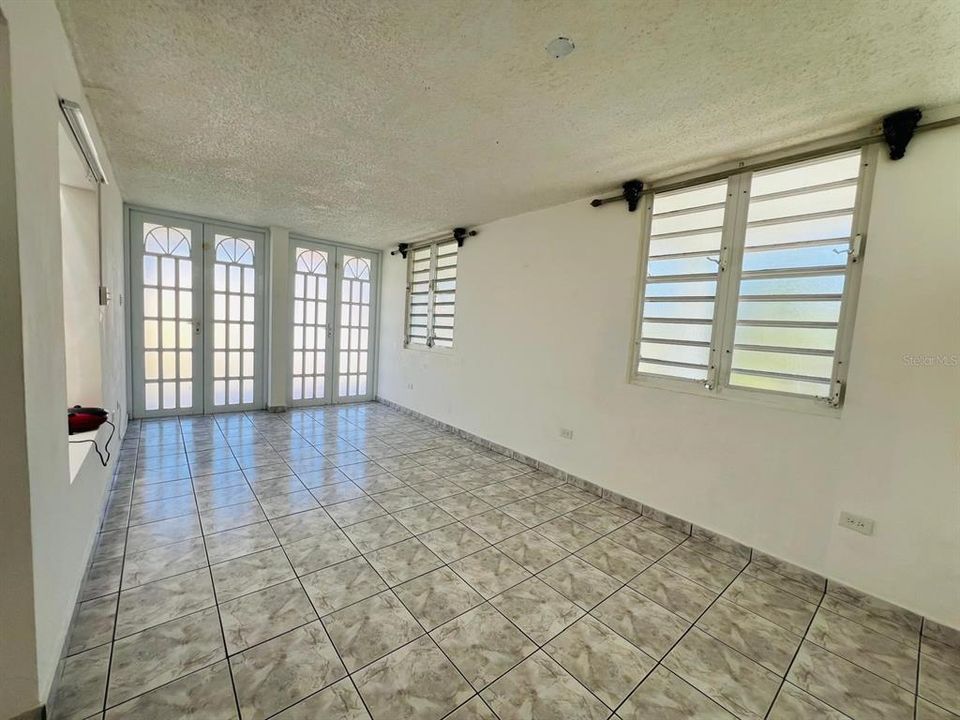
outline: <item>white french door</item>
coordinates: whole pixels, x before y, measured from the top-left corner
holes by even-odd
[[[130,210],[133,381],[134,413],[138,417],[221,412],[262,408],[263,368],[262,358],[264,234],[251,230],[182,218],[178,216]]]
[[[329,403],[332,395],[332,378],[334,310],[334,277],[336,261],[336,250],[328,245],[291,238],[290,270],[291,274],[292,327],[291,366],[288,401],[294,406]]]
[[[135,416],[187,414],[203,412],[203,347],[202,340],[203,232],[201,223],[132,210],[130,217],[131,259],[131,294],[134,397]]]
[[[377,254],[339,247],[291,237],[290,271],[291,275],[291,375],[288,400],[293,406],[369,400],[374,396],[373,377],[375,361]]]
[[[262,408],[262,353],[261,343],[263,306],[261,290],[265,252],[265,237],[263,233],[238,230],[232,227],[206,224],[204,228],[205,236],[207,293],[206,298],[207,337],[205,363],[206,373],[206,412],[217,412]]]
[[[335,347],[336,354],[334,398],[339,402],[371,400],[374,394],[376,311],[377,254],[338,247],[337,256],[337,277]]]

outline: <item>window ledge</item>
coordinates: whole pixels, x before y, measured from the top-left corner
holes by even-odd
[[[826,417],[839,418],[841,414],[841,408],[821,403],[814,399],[796,396],[778,395],[767,392],[725,387],[718,391],[704,389],[700,383],[677,381],[669,379],[653,379],[634,375],[629,381],[632,386],[698,396],[706,399],[765,406],[774,409]]]
[[[84,442],[88,440],[95,441],[99,446],[109,437],[110,425],[104,424],[95,430],[87,432],[68,435],[69,473],[69,478],[71,485],[78,475],[87,458],[94,450],[93,442]]]
[[[430,347],[414,345],[406,345],[403,349],[415,352],[431,354],[432,355],[451,355],[455,354],[455,347]]]

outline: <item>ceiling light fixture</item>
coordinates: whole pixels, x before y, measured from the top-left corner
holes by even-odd
[[[66,121],[78,145],[84,159],[89,168],[92,177],[97,184],[106,184],[106,177],[92,138],[80,107],[77,103],[61,98],[59,103]]]
[[[550,56],[556,59],[560,59],[567,56],[574,51],[575,46],[572,40],[568,37],[560,36],[550,41],[545,49]]]

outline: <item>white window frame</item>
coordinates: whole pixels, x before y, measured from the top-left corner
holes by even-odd
[[[434,344],[434,321],[436,305],[435,297],[437,280],[439,247],[454,242],[448,237],[410,247],[407,252],[405,303],[403,333],[403,349],[445,353],[449,353],[454,350],[456,342],[456,311],[453,316],[453,338],[450,346],[442,346]],[[414,252],[426,248],[430,249],[429,286],[427,304],[427,340],[426,344],[412,343],[409,332],[412,306],[411,301],[413,278]],[[457,245],[457,279],[459,279],[460,261],[460,254],[462,246]],[[456,299],[457,291],[456,287],[452,292]]]
[[[717,283],[716,303],[711,327],[710,372],[707,382],[662,376],[638,372],[654,198],[658,187],[654,185],[642,196],[639,208],[641,230],[635,315],[628,380],[635,385],[672,390],[711,398],[740,400],[816,414],[838,416],[842,407],[848,380],[849,360],[867,236],[867,229],[879,144],[861,146],[860,170],[853,216],[851,237],[858,246],[848,258],[841,304],[831,381],[832,393],[831,398],[817,398],[770,390],[737,387],[729,385],[750,192],[750,184],[755,171],[730,170],[727,176],[727,200],[722,231],[721,270]],[[801,163],[787,158],[781,164],[764,164],[764,170]],[[839,152],[827,151],[810,157],[808,162],[816,162]],[[658,185],[669,186],[679,180],[669,179]],[[724,178],[717,176],[704,181],[705,185]],[[701,183],[691,182],[690,188]]]

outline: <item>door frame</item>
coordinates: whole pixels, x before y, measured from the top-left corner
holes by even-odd
[[[134,304],[131,300],[137,290],[134,283],[134,262],[137,256],[133,246],[135,225],[132,221],[134,213],[158,216],[185,223],[200,224],[202,241],[206,245],[206,226],[224,230],[255,234],[263,238],[263,247],[257,253],[262,263],[261,278],[257,283],[257,293],[259,328],[255,329],[255,342],[260,344],[256,362],[260,380],[259,387],[255,392],[255,406],[213,409],[207,407],[206,371],[208,362],[206,345],[207,301],[207,275],[206,248],[202,250],[201,261],[203,286],[201,340],[203,347],[201,373],[201,408],[191,414],[210,414],[228,412],[240,412],[265,408],[267,394],[266,389],[267,348],[266,306],[271,296],[272,279],[268,260],[271,244],[269,229],[230,221],[136,204],[124,203],[123,209],[124,293],[119,297],[125,313],[127,360],[125,364],[129,419],[150,419],[188,414],[178,411],[158,411],[147,413],[138,407],[134,373],[135,351],[133,339],[137,320],[134,313]],[[197,367],[193,376],[197,378]]]

